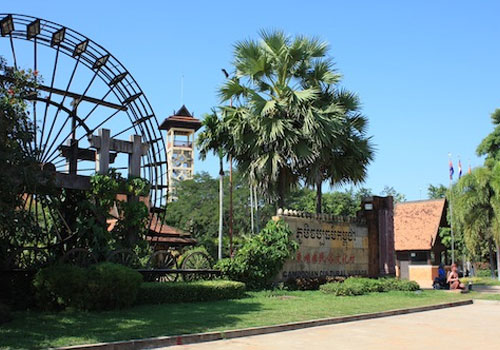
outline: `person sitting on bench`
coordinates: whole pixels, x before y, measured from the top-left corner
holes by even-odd
[[[457,266],[455,263],[451,265],[451,271],[448,275],[447,279],[447,283],[449,283],[450,289],[451,290],[457,290],[461,289],[461,290],[465,289],[465,285],[464,284],[460,282],[459,277],[457,270]]]

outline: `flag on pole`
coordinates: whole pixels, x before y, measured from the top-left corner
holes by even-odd
[[[459,178],[460,179],[462,175],[462,167],[460,159],[459,158],[458,164],[458,168],[459,172],[458,176]]]
[[[450,180],[454,179],[453,178],[454,173],[454,169],[453,164],[451,159],[450,158],[449,165],[449,172]]]

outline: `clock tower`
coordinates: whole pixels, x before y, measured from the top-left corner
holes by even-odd
[[[171,201],[176,199],[173,193],[177,182],[193,178],[194,172],[194,156],[195,150],[194,139],[195,133],[201,126],[201,121],[195,118],[184,105],[174,114],[163,121],[160,126],[160,130],[166,130],[167,134],[166,142],[166,146],[168,169],[168,181],[169,187],[168,200]]]

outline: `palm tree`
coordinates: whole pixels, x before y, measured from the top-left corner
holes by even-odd
[[[223,166],[224,150],[228,139],[227,130],[218,115],[215,109],[213,109],[211,114],[206,114],[202,122],[204,129],[199,134],[196,142],[199,149],[200,158],[204,160],[209,152],[219,155],[219,164],[220,168],[219,173],[220,180],[219,181],[219,233],[218,258],[222,260],[222,246],[223,224],[223,191],[224,171]]]
[[[480,241],[487,240],[490,244],[490,264],[492,268],[492,277],[494,276],[493,259],[493,255],[491,247],[491,243],[495,242],[497,253],[497,265],[500,265],[500,251],[499,247],[500,239],[500,224],[499,220],[500,210],[500,164],[493,169],[486,167],[482,167],[474,169],[471,174],[467,174],[460,179],[450,192],[450,197],[453,207],[453,221],[454,227],[460,228],[463,232],[465,244],[469,252],[478,252]]]
[[[337,132],[326,139],[318,138],[314,141],[318,151],[313,162],[304,169],[303,176],[306,184],[316,187],[316,213],[322,213],[322,186],[325,181],[329,181],[330,186],[349,183],[356,185],[364,181],[367,173],[367,167],[373,158],[374,150],[370,137],[366,137],[367,118],[359,113],[359,100],[357,95],[345,90],[337,90],[334,86],[330,85],[322,88],[321,98],[317,103],[328,112],[341,116],[340,122],[336,123]]]
[[[236,43],[234,53],[235,75],[220,88],[220,96],[223,101],[233,100],[233,107],[226,107],[228,121],[234,142],[233,156],[242,172],[248,175],[251,183],[257,185],[267,194],[278,201],[279,206],[283,207],[285,196],[289,190],[298,184],[300,177],[300,169],[313,161],[319,152],[314,146],[312,140],[319,137],[325,139],[335,131],[331,124],[334,119],[315,106],[320,91],[314,87],[305,87],[305,79],[311,74],[324,84],[334,84],[340,80],[340,75],[333,72],[331,60],[326,57],[328,46],[325,42],[301,36],[292,38],[279,31],[260,31],[260,41],[247,40]]]

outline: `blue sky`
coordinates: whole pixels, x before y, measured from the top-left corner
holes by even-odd
[[[116,56],[134,76],[152,104],[158,118],[162,120],[181,105],[181,77],[184,76],[184,103],[199,117],[217,103],[216,89],[223,81],[222,68],[230,69],[232,46],[238,40],[256,37],[259,29],[282,29],[288,33],[317,36],[329,42],[336,66],[343,75],[343,86],[359,93],[364,112],[370,120],[369,132],[377,146],[377,153],[364,186],[380,192],[384,185],[391,185],[411,199],[425,198],[428,184],[448,183],[448,153],[452,152],[455,163],[461,157],[465,172],[469,162],[474,168],[483,162],[475,156],[475,147],[492,128],[489,116],[500,104],[500,44],[499,1],[414,1],[273,1],[99,1],[3,1],[0,12],[32,15],[65,25],[95,40]],[[217,174],[217,162],[211,157],[203,162],[197,161],[196,170]]]

